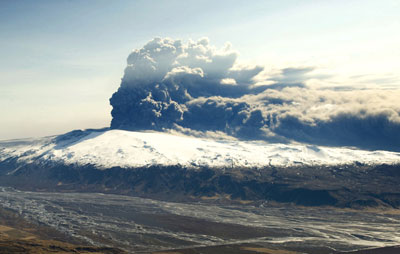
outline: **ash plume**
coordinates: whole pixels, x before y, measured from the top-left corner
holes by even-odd
[[[223,133],[240,138],[278,142],[300,141],[313,144],[335,146],[352,146],[368,149],[376,149],[400,151],[400,90],[366,89],[362,90],[352,89],[342,90],[321,88],[306,85],[313,68],[286,68],[278,75],[268,78],[268,85],[262,80],[263,66],[241,66],[237,64],[238,53],[232,50],[230,43],[221,49],[214,48],[206,38],[185,43],[179,40],[155,38],[139,49],[132,51],[127,60],[127,65],[120,87],[111,97],[112,113],[111,128],[131,130],[161,130],[170,129],[192,131]]]

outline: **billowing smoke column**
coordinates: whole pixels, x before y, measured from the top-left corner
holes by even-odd
[[[256,94],[266,88],[253,88],[253,78],[264,69],[260,67],[241,69],[232,69],[237,57],[237,53],[230,50],[228,46],[220,52],[209,46],[208,39],[202,39],[197,42],[190,42],[185,46],[179,41],[156,38],[139,50],[135,50],[128,58],[128,64],[120,87],[110,100],[113,109],[112,114],[113,118],[111,128],[134,129],[154,129],[171,128],[178,125],[199,130],[219,130],[235,135],[245,127],[256,128],[257,130],[263,126],[263,118],[260,110],[240,99],[247,94]]]
[[[342,91],[312,88],[305,85],[307,74],[313,68],[289,68],[282,70],[281,76],[270,78],[270,85],[259,85],[254,78],[263,71],[263,67],[239,67],[236,63],[238,55],[228,44],[222,49],[218,50],[210,45],[208,39],[201,39],[196,42],[189,41],[185,44],[178,40],[155,38],[141,49],[133,51],[128,58],[124,76],[119,89],[111,97],[110,102],[113,108],[111,128],[134,130],[152,129],[157,130],[169,129],[222,132],[236,137],[250,139],[261,139],[278,142],[288,142],[292,140],[322,145],[353,146],[370,149],[400,150],[400,90],[352,90]]]

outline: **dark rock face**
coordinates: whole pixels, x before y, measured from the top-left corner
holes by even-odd
[[[190,200],[195,199],[230,200],[245,200],[257,202],[271,201],[310,206],[364,207],[400,207],[400,179],[399,175],[400,165],[389,165],[371,166],[361,165],[277,168],[269,167],[258,169],[233,168],[229,169],[212,169],[208,168],[190,169],[179,166],[154,166],[143,168],[127,169],[116,167],[105,170],[99,170],[92,166],[70,166],[54,164],[48,165],[29,164],[19,165],[14,161],[10,160],[0,163],[0,185],[32,190],[91,191],[139,196],[167,200]],[[21,167],[14,174],[7,174],[17,167]]]

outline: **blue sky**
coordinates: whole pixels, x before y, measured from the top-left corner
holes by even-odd
[[[331,81],[348,85],[374,82],[379,86],[398,86],[400,71],[400,16],[400,1],[392,1],[320,1],[133,1],[24,1],[2,0],[0,4],[0,111],[2,122],[0,129],[0,139],[59,134],[73,129],[108,126],[111,119],[108,99],[119,86],[128,55],[132,49],[139,48],[156,36],[195,40],[204,36],[208,37],[213,45],[221,48],[227,40],[232,43],[234,49],[240,52],[239,61],[248,64],[257,64],[265,66],[265,70],[272,73],[287,67],[310,66],[317,68],[320,73],[333,77]]]

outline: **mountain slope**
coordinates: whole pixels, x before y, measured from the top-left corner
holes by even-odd
[[[288,202],[297,204],[314,206],[325,205],[344,207],[360,207],[371,206],[400,207],[400,154],[386,151],[368,151],[346,148],[319,147],[300,144],[279,144],[232,140],[215,140],[175,135],[157,132],[133,132],[118,130],[88,130],[75,131],[59,136],[39,139],[7,141],[0,143],[0,185],[30,190],[71,191],[85,191],[124,194],[168,200],[189,200],[198,199],[229,202],[235,200]]]
[[[11,158],[17,158],[19,162],[34,162],[41,163],[50,161],[70,165],[94,165],[98,168],[104,169],[118,166],[125,168],[130,168],[157,165],[169,166],[174,165],[181,165],[187,167],[261,167],[272,165],[277,166],[312,165],[326,165],[349,164],[355,162],[369,164],[396,163],[400,162],[400,153],[381,151],[368,151],[346,148],[337,148],[313,146],[300,144],[277,144],[258,141],[216,140],[174,135],[160,132],[135,132],[119,130],[110,130],[106,131],[77,131],[53,138],[47,138],[35,140],[29,140],[11,141],[0,143],[0,160],[5,160]]]

